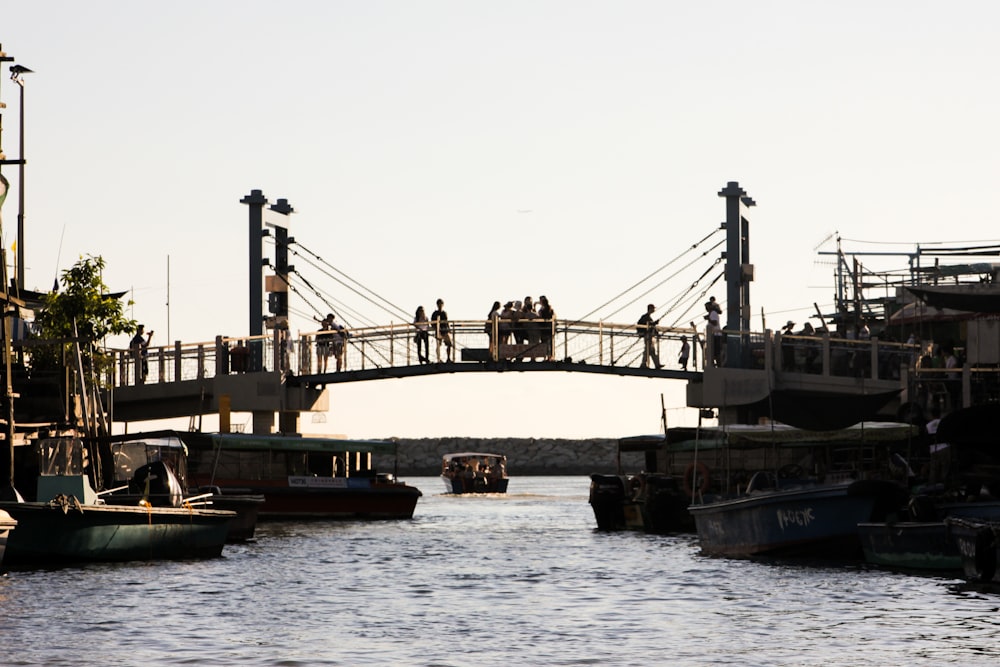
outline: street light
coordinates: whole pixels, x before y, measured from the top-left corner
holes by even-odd
[[[11,80],[20,87],[19,104],[19,173],[17,235],[17,284],[19,289],[25,289],[24,278],[24,177],[25,170],[24,139],[24,86],[23,75],[33,71],[19,64],[10,66]]]

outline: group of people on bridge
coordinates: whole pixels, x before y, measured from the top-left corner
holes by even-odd
[[[528,346],[540,352],[536,356],[552,359],[552,324],[555,320],[555,312],[546,296],[540,296],[537,305],[530,295],[522,300],[511,300],[502,305],[500,301],[495,300],[485,320],[484,331],[488,336],[491,352],[504,345]],[[429,364],[429,340],[432,329],[435,337],[437,362],[442,362],[442,346],[446,363],[454,361],[454,343],[447,313],[444,309],[444,300],[439,298],[436,302],[437,308],[428,319],[423,305],[417,308],[413,322],[419,364]]]

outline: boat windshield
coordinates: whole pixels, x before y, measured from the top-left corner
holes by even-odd
[[[87,454],[82,441],[76,438],[51,438],[39,440],[38,447],[40,474],[45,475],[84,475],[87,464]]]

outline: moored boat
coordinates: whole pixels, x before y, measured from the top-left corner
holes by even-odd
[[[730,492],[704,495],[687,509],[694,518],[702,554],[732,557],[778,556],[861,559],[862,553],[857,524],[880,520],[906,500],[905,486],[889,478],[889,467],[881,464],[910,436],[911,426],[896,424],[864,424],[854,428],[827,432],[814,432],[775,425],[762,427],[733,427],[726,435]],[[746,478],[745,486],[736,482]]]
[[[17,523],[7,512],[0,510],[0,567],[2,567],[3,560],[7,542],[10,532],[16,527]]]
[[[152,432],[119,435],[98,439],[99,446],[107,447],[112,465],[108,470],[110,478],[108,485],[116,491],[102,496],[106,504],[133,506],[148,503],[156,507],[178,507],[191,505],[203,508],[232,511],[236,514],[230,525],[227,541],[232,542],[246,541],[254,537],[259,509],[265,500],[262,494],[222,494],[219,488],[191,488],[188,483],[187,465],[188,451],[175,431],[165,430]]]
[[[828,559],[859,559],[862,553],[856,526],[878,516],[880,509],[899,496],[898,486],[890,482],[872,481],[860,481],[851,483],[823,484],[791,489],[775,489],[732,499],[690,506],[696,525],[702,554],[735,557],[808,557]]]
[[[86,562],[189,559],[219,557],[222,551],[234,512],[188,508],[162,508],[117,506],[82,503],[73,496],[60,495],[48,502],[1,502],[0,507],[17,521],[17,528],[10,533],[3,564],[8,567],[30,567],[38,565],[63,565]]]
[[[1000,521],[995,521],[972,517],[948,517],[945,521],[949,534],[954,542],[960,555],[963,572],[966,579],[971,582],[984,583],[1000,583],[1000,529]]]
[[[200,488],[214,487],[220,490],[222,499],[232,495],[260,494],[265,497],[258,514],[261,519],[337,519],[382,520],[411,519],[421,493],[418,489],[396,479],[395,474],[376,471],[372,466],[372,454],[395,454],[396,442],[380,440],[355,440],[284,435],[261,435],[186,432],[178,434],[189,449],[189,479]]]
[[[31,567],[39,565],[64,565],[83,562],[176,559],[217,557],[221,554],[230,524],[235,516],[234,512],[187,507],[119,506],[106,505],[90,483],[83,444],[79,438],[43,438],[33,443],[39,457],[40,473],[37,478],[37,492],[33,501],[0,501],[0,509],[17,521],[17,527],[8,537],[3,563],[9,567]]]
[[[507,460],[505,455],[494,453],[470,452],[446,453],[442,458],[442,467],[441,478],[445,486],[445,492],[450,494],[495,493],[506,493],[508,487]]]
[[[699,475],[708,469],[703,465],[699,468],[692,467],[686,479],[682,473],[658,472],[659,467],[672,468],[674,464],[673,456],[666,455],[668,448],[668,438],[658,434],[623,437],[618,440],[616,452],[617,473],[613,474],[592,473],[589,494],[589,500],[599,530],[640,530],[651,533],[662,534],[693,531],[694,525],[687,508],[692,498],[691,481],[698,485],[709,478]],[[622,454],[643,454],[643,469],[634,473],[623,473]],[[660,458],[665,461],[661,467]]]
[[[961,556],[946,524],[942,521],[921,522],[915,521],[859,523],[858,530],[866,562],[893,569],[947,572],[957,572],[962,570]]]

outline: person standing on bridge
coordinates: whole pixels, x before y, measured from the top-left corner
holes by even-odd
[[[538,318],[544,322],[539,323],[540,329],[540,338],[545,354],[546,360],[550,361],[554,359],[554,352],[552,348],[552,343],[554,327],[555,312],[545,295],[539,297],[540,305],[538,311]]]
[[[415,315],[413,323],[415,327],[415,340],[418,358],[418,362],[422,364],[429,363],[429,323],[423,306],[418,306]],[[420,353],[423,348],[423,354]]]
[[[659,322],[659,319],[654,320],[652,316],[655,310],[655,304],[649,304],[647,307],[647,312],[640,317],[638,321],[638,328],[643,335],[644,339],[644,349],[643,360],[641,366],[647,368],[651,357],[656,369],[660,369],[662,366],[658,357],[658,353],[656,348],[658,336],[657,326]]]
[[[690,345],[686,335],[682,335],[680,338],[682,344],[678,359],[678,362],[682,370],[686,371],[687,369],[690,353]]]
[[[152,330],[145,334],[143,324],[139,324],[135,335],[130,342],[130,348],[135,364],[135,378],[137,384],[143,384],[147,378],[148,372],[148,348],[152,337],[154,333]]]
[[[346,357],[345,353],[346,347],[346,343],[349,333],[343,325],[335,321],[334,316],[330,313],[330,328],[333,333],[331,340],[332,351],[336,360],[336,371],[339,372],[343,369],[346,370]]]
[[[332,313],[321,320],[314,316],[313,319],[321,324],[321,331],[316,335],[317,369],[319,373],[327,373],[328,358],[332,353],[333,326],[334,317]]]
[[[491,358],[494,358],[493,352],[497,343],[496,337],[498,336],[500,320],[501,305],[499,301],[495,301],[487,317],[485,325],[485,332],[489,338],[489,344],[491,352]]]
[[[437,309],[432,313],[431,322],[434,323],[437,344],[436,349],[437,362],[441,362],[441,345],[444,344],[446,348],[447,362],[452,362],[452,339],[451,339],[447,313],[443,308],[444,302],[440,298],[436,300]]]

